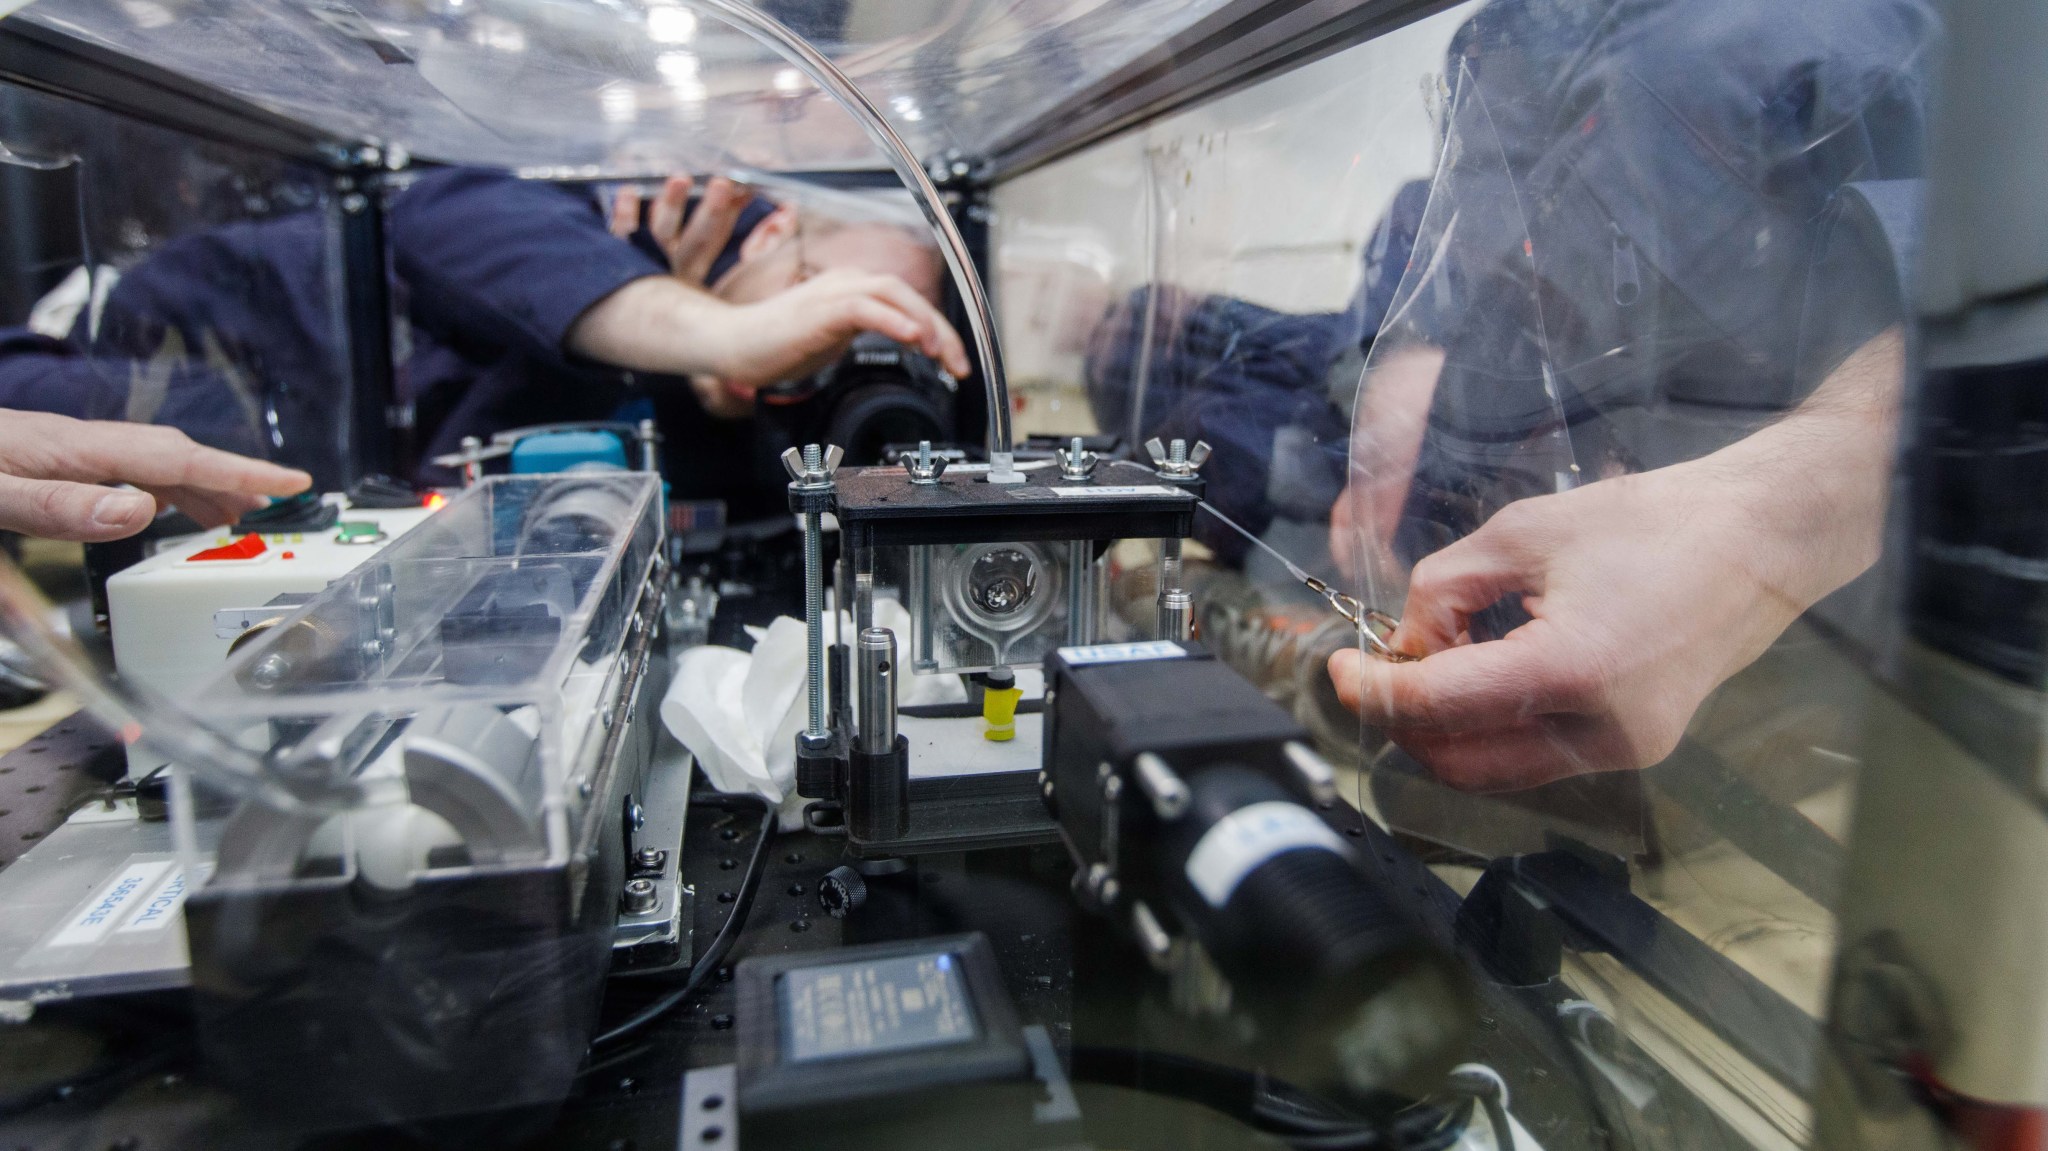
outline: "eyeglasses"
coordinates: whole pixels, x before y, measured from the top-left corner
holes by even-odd
[[[802,283],[817,275],[820,269],[809,262],[805,245],[803,217],[799,212],[795,217],[796,222],[794,227],[793,240],[796,250],[796,269],[794,283]]]

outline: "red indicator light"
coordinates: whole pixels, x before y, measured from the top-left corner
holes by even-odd
[[[422,506],[428,510],[437,510],[447,503],[447,497],[439,492],[430,492],[422,499]]]

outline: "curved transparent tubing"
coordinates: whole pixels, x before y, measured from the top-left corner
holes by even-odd
[[[261,756],[209,728],[184,709],[119,679],[102,676],[75,642],[50,626],[51,606],[7,555],[0,550],[0,631],[16,642],[57,686],[77,696],[84,708],[128,743],[139,743],[233,795],[260,796],[280,810],[303,810],[309,805],[268,781]]]
[[[889,160],[941,241],[940,250],[966,303],[968,319],[984,375],[988,412],[989,483],[1020,482],[1013,464],[1013,438],[1007,390],[992,314],[982,281],[975,269],[964,241],[920,162],[861,90],[828,59],[787,26],[741,0],[685,0],[689,5],[709,11],[744,31],[793,64],[850,113]]]

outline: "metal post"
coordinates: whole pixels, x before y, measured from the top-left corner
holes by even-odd
[[[1067,642],[1071,645],[1086,645],[1094,642],[1097,587],[1093,540],[1073,540],[1067,544],[1068,625]]]
[[[861,547],[854,550],[854,596],[853,613],[855,634],[864,637],[867,630],[873,627],[873,608],[875,581],[874,571],[875,557],[873,547]]]
[[[930,545],[915,545],[910,548],[911,576],[911,601],[908,605],[913,615],[913,652],[914,666],[921,670],[931,670],[937,667],[933,648],[934,614],[932,579],[932,549]]]
[[[1172,640],[1186,640],[1192,637],[1192,598],[1183,585],[1182,539],[1174,538],[1162,539],[1159,571],[1158,628],[1160,638]]]
[[[858,677],[858,744],[861,750],[871,755],[886,755],[894,749],[897,735],[897,675],[894,634],[885,628],[867,628],[859,634]]]
[[[805,584],[807,694],[807,736],[822,740],[826,735],[824,660],[822,623],[823,619],[824,581],[822,554],[822,518],[819,512],[807,511],[803,517],[802,538]],[[809,444],[802,449],[802,464],[806,477],[823,472],[822,454],[819,445]]]
[[[641,419],[637,427],[637,437],[640,459],[640,470],[652,473],[660,471],[660,455],[659,446],[662,438],[653,419]]]

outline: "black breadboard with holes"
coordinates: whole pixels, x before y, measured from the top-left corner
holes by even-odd
[[[1201,486],[1168,481],[1151,468],[1126,461],[1103,461],[1085,484],[1063,480],[1056,468],[1044,467],[1024,472],[1025,483],[989,484],[984,471],[947,472],[936,485],[913,484],[901,466],[842,469],[836,476],[838,519],[851,547],[1007,541],[1148,538],[1184,538],[1190,535]]]
[[[125,771],[125,749],[112,733],[81,712],[66,718],[0,758],[0,867],[12,863],[57,827],[84,802],[106,793]]]

